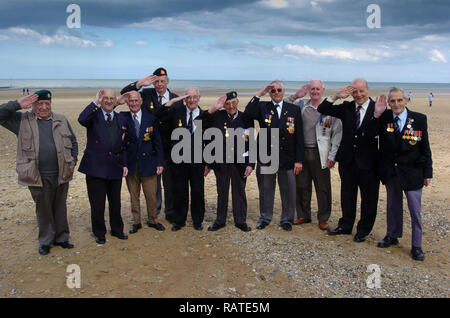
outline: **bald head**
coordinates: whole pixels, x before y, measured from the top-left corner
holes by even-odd
[[[322,96],[324,92],[324,88],[323,83],[321,80],[311,80],[310,82],[310,86],[309,93],[311,100],[313,103],[314,104],[318,104],[316,103],[322,100]]]
[[[353,81],[351,85],[354,89],[352,93],[353,98],[355,102],[359,105],[363,105],[369,98],[369,92],[368,85],[366,80],[361,78],[358,78]]]
[[[131,112],[135,114],[139,112],[141,108],[142,103],[142,99],[140,93],[136,91],[132,91],[128,92],[130,93],[128,97],[127,104]]]
[[[104,89],[103,92],[103,97],[101,105],[101,107],[105,112],[109,113],[113,111],[116,101],[115,92],[111,89]]]

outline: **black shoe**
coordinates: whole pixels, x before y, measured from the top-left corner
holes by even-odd
[[[412,257],[414,260],[423,261],[424,261],[425,256],[423,250],[422,251],[421,247],[415,247],[413,246],[411,250]]]
[[[194,223],[194,229],[198,231],[199,231],[203,230],[203,226],[204,225],[200,224],[195,225]]]
[[[121,232],[123,233],[111,233],[111,235],[118,238],[122,240],[127,240],[128,238],[128,237],[125,233]]]
[[[63,241],[65,242],[55,242],[54,245],[56,246],[60,246],[65,249],[70,249],[74,247],[74,246],[71,242],[67,241]]]
[[[386,236],[382,241],[378,242],[377,247],[382,248],[387,248],[391,246],[392,245],[398,245],[399,242],[397,238],[393,238],[388,236]]]
[[[353,241],[359,243],[363,242],[365,241],[367,236],[363,235],[357,233],[354,237]]]
[[[150,227],[154,228],[159,231],[164,231],[165,229],[165,228],[162,224],[158,223],[154,224],[147,222],[148,227]]]
[[[103,237],[104,238],[96,237],[96,243],[99,244],[104,244],[106,243],[106,239]]]
[[[129,232],[131,234],[137,233],[140,228],[141,230],[142,226],[139,222],[139,224],[133,224]]]
[[[332,230],[328,230],[328,234],[331,235],[338,235],[347,234],[351,234],[351,231],[347,231],[340,227],[335,228],[337,229]]]
[[[259,221],[256,228],[260,230],[264,229],[265,227],[269,225],[269,223],[263,221]]]
[[[282,225],[281,223],[281,228],[286,231],[292,231],[292,225],[289,223],[283,223]]]
[[[40,245],[39,250],[38,250],[40,255],[45,255],[49,254],[50,250],[50,245]]]
[[[241,223],[243,224],[235,224],[235,228],[236,227],[245,232],[247,232],[251,231],[251,228],[245,223]]]
[[[173,224],[172,228],[170,229],[173,231],[177,231],[181,229],[182,227],[182,226],[177,224]]]
[[[220,225],[216,223],[213,223],[212,225],[208,227],[208,231],[216,231],[226,226],[225,225],[225,224]]]

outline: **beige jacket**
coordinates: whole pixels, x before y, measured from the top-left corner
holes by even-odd
[[[19,184],[27,186],[42,186],[42,180],[38,169],[39,159],[39,137],[37,119],[34,113],[27,112],[22,114],[18,136],[17,159],[17,164],[16,168],[18,175],[18,180]],[[71,153],[72,148],[71,133],[69,128],[67,119],[62,115],[52,113],[53,135],[57,154],[59,170],[58,184],[68,183],[72,179],[75,167],[75,163]]]

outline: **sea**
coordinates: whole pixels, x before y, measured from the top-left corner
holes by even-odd
[[[0,79],[0,89],[5,90],[22,90],[22,88],[37,89],[96,89],[105,88],[120,89],[137,79]],[[235,90],[242,95],[252,95],[270,82],[265,80],[183,80],[171,79],[169,86],[170,90],[182,91],[186,88],[195,87],[201,91],[224,91]],[[383,90],[387,91],[393,86],[401,88],[407,93],[411,92],[415,96],[419,96],[428,95],[431,91],[434,95],[441,94],[450,94],[450,83],[405,83],[383,82],[369,82],[369,88],[372,90]],[[294,93],[298,88],[307,83],[307,81],[283,81],[287,94]],[[338,90],[343,87],[350,84],[347,82],[324,81],[325,89],[333,91]]]

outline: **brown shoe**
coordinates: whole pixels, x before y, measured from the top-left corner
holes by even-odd
[[[328,223],[325,221],[320,221],[319,224],[319,229],[324,231],[329,229]]]
[[[305,218],[300,218],[294,221],[294,225],[298,225],[307,223],[311,223],[311,219]]]

